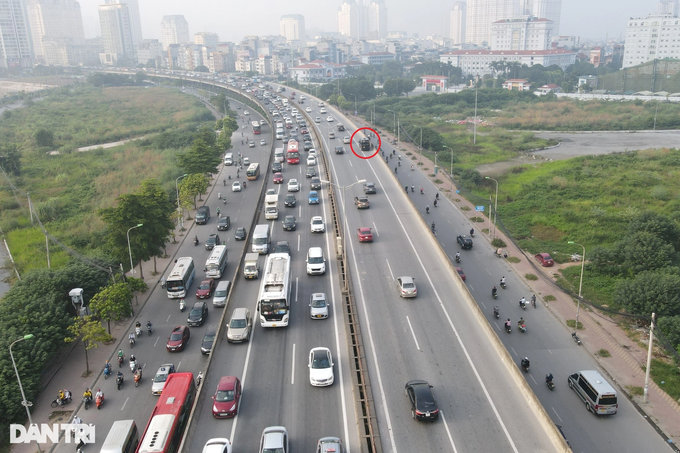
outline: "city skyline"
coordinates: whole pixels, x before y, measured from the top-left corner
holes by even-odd
[[[164,15],[184,15],[189,25],[191,34],[204,31],[217,33],[222,41],[240,42],[246,35],[275,35],[279,33],[281,15],[300,14],[304,16],[307,30],[320,29],[329,32],[338,32],[337,8],[344,2],[340,0],[329,1],[322,6],[316,0],[294,0],[283,3],[270,0],[262,0],[246,3],[236,3],[227,7],[215,0],[205,0],[197,4],[178,0],[138,0],[144,38],[161,39],[160,23]],[[646,16],[656,11],[658,0],[603,0],[596,2],[585,0],[563,0],[559,34],[580,36],[582,40],[589,38],[604,38],[625,39],[627,20],[631,17]],[[432,34],[443,35],[447,31],[442,29],[440,17],[448,17],[455,1],[425,0],[418,1],[419,13],[414,15],[413,3],[405,0],[384,0],[389,12],[388,30],[393,31],[406,31],[411,37],[415,32],[422,38]],[[83,18],[98,18],[97,8],[105,0],[80,0]],[[92,27],[85,23],[86,37],[91,38]]]

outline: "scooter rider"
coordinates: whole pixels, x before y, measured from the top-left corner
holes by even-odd
[[[500,284],[503,288],[506,284],[506,280],[504,276],[500,279]]]
[[[519,305],[521,308],[525,308],[526,304],[526,300],[523,296],[519,301]]]
[[[518,322],[518,327],[521,327],[525,325],[525,320],[521,317]]]
[[[91,388],[87,388],[83,395],[83,397],[88,403],[92,401],[92,393],[90,389]]]
[[[102,389],[98,389],[97,393],[95,395],[95,399],[99,398],[103,400],[104,398],[104,393],[100,390]]]
[[[545,380],[548,385],[552,384],[553,379],[553,375],[554,374],[551,373],[547,374]]]
[[[455,259],[457,263],[460,262],[460,252],[456,252]]]
[[[431,227],[431,229],[434,233],[435,229],[435,222],[432,222]]]
[[[492,296],[494,296],[494,298],[497,294],[497,287],[494,285],[492,289]]]
[[[123,353],[122,349],[119,349],[118,353],[118,357],[123,359],[125,358],[124,351]]]
[[[528,369],[530,366],[530,362],[527,356],[521,360],[521,365],[523,369],[528,370]]]
[[[426,207],[426,213],[429,214],[430,208],[428,204]]]
[[[511,328],[511,323],[510,318],[508,318],[505,323],[505,327],[508,332]]]
[[[151,331],[152,329],[152,323],[149,321],[147,321],[146,325],[147,331]]]
[[[474,229],[471,229],[470,232],[470,236],[473,237],[474,237]]]
[[[134,332],[130,332],[129,336],[128,336],[130,345],[135,343],[135,336]]]
[[[197,245],[198,245],[199,241],[199,240],[197,236],[198,235],[195,235],[194,240],[194,244]]]
[[[411,192],[413,193],[415,189],[414,185],[411,185]]]

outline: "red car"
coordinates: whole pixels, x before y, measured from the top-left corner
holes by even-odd
[[[166,345],[166,349],[170,352],[175,352],[182,351],[185,345],[188,341],[190,337],[190,332],[189,327],[180,325],[175,327],[172,332],[170,336]]]
[[[359,242],[373,242],[373,237],[372,233],[371,228],[367,227],[362,227],[357,229],[357,231]]]
[[[234,376],[225,376],[220,379],[215,394],[212,398],[213,400],[212,415],[216,418],[230,418],[237,415],[241,393],[241,384],[239,379]]]
[[[466,277],[461,267],[455,267],[456,270],[463,281],[467,280],[466,279]]]
[[[278,172],[273,174],[273,183],[276,184],[282,184],[284,180],[283,179],[282,173]]]
[[[549,267],[554,265],[554,261],[549,253],[539,253],[534,256],[534,257],[541,265],[545,267]]]
[[[215,280],[211,279],[202,280],[197,289],[196,296],[197,298],[202,299],[210,298],[215,287]]]
[[[300,131],[301,134],[304,135],[309,133],[307,128],[301,128]]]

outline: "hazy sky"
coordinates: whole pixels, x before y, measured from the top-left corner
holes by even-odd
[[[163,15],[182,14],[188,20],[191,34],[201,31],[217,32],[222,41],[239,42],[244,35],[256,35],[279,34],[279,18],[285,14],[304,14],[307,28],[319,28],[329,31],[337,31],[337,9],[343,0],[242,0],[238,1],[198,0],[139,0],[144,38],[160,38],[160,24]],[[560,35],[577,35],[583,38],[625,37],[626,21],[631,17],[645,16],[656,9],[657,0],[562,0],[562,13]],[[442,34],[443,18],[447,15],[455,1],[429,0],[384,0],[388,10],[389,30],[399,30],[424,37],[429,34]],[[105,2],[96,0],[80,0],[87,38],[93,37],[93,33],[99,30],[97,6]]]

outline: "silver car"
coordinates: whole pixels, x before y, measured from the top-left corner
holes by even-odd
[[[318,440],[316,452],[319,453],[330,453],[332,452],[337,453],[343,453],[345,452],[341,438],[333,437],[325,437]]]
[[[240,342],[249,341],[252,325],[252,319],[249,310],[245,308],[236,308],[233,313],[230,321],[228,325],[227,336],[228,342]]]
[[[289,446],[288,432],[284,426],[272,426],[264,429],[262,434],[259,451],[261,453],[268,453],[272,452],[281,453],[290,453]]]
[[[417,297],[417,289],[415,283],[414,278],[407,276],[402,276],[397,279],[398,288],[399,288],[400,297],[405,298],[413,298]]]
[[[174,364],[165,364],[160,366],[153,380],[152,387],[152,394],[157,396],[161,394],[168,376],[175,371]]]
[[[324,319],[328,318],[329,314],[329,304],[326,298],[325,293],[312,293],[310,300],[310,317],[313,319]]]

